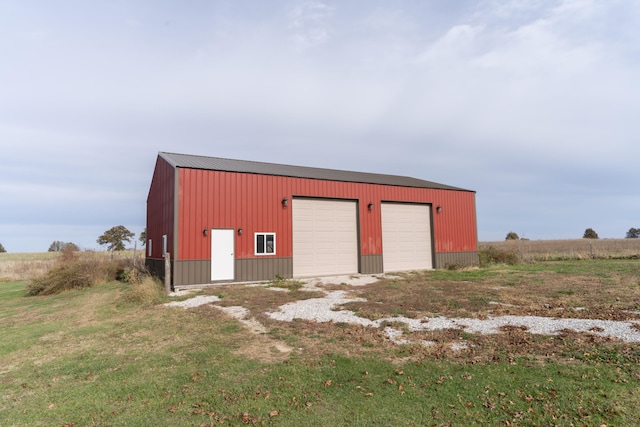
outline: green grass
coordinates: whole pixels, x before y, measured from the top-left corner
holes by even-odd
[[[300,280],[287,279],[279,275],[274,280],[268,284],[269,287],[273,287],[277,288],[286,289],[292,291],[296,291],[302,288],[304,282],[298,281]]]
[[[553,358],[502,357],[494,363],[463,363],[444,359],[416,357],[415,348],[378,343],[377,349],[361,347],[368,352],[338,351],[342,336],[328,336],[335,344],[330,352],[312,351],[308,339],[323,343],[324,332],[318,328],[317,338],[308,338],[287,358],[263,359],[243,352],[251,346],[268,353],[261,340],[297,341],[286,329],[275,329],[263,336],[252,335],[235,320],[208,306],[190,310],[155,306],[143,307],[126,302],[127,285],[116,283],[45,297],[25,297],[25,282],[0,283],[0,318],[2,334],[0,345],[0,426],[137,426],[160,425],[183,426],[220,425],[326,426],[517,425],[634,425],[640,417],[640,372],[636,363],[640,356],[627,348],[624,352],[596,345],[588,352],[566,346],[564,354]],[[510,267],[510,280],[516,282],[537,271],[598,276],[603,270],[612,275],[632,271],[638,264],[611,261],[565,262]],[[496,280],[497,269],[473,271],[426,272],[425,281],[436,275],[439,280],[461,281]]]
[[[17,281],[15,282],[0,283],[0,302],[8,301],[17,299],[19,297],[26,295],[25,285],[25,281]]]
[[[635,273],[640,274],[640,262],[632,260],[605,259],[603,260],[585,260],[563,261],[543,261],[532,263],[518,264],[513,266],[509,266],[510,270],[531,272],[544,271],[552,271],[561,274],[586,274],[598,277],[605,277],[617,273]]]
[[[423,276],[425,280],[456,281],[482,281],[497,275],[496,271],[499,267],[493,266],[487,268],[473,269],[449,270],[431,270],[419,273]]]

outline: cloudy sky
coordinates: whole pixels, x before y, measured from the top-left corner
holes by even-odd
[[[10,252],[46,251],[53,240],[71,241],[86,249],[100,249],[95,239],[110,227],[122,224],[137,234],[145,228],[146,199],[158,151],[162,151],[410,176],[475,190],[480,241],[503,240],[510,230],[530,239],[579,238],[589,226],[603,238],[623,238],[628,228],[640,226],[640,2],[625,0],[331,0],[307,1],[285,0],[59,0],[0,0],[0,242]]]

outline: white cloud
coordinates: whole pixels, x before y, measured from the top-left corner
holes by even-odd
[[[445,2],[339,2],[327,1],[196,3],[186,6],[124,1],[103,6],[98,13],[85,6],[31,9],[15,3],[0,3],[0,45],[7,53],[0,77],[6,83],[0,103],[0,166],[5,173],[0,194],[11,198],[16,212],[33,210],[39,193],[64,198],[72,211],[97,220],[103,229],[124,222],[143,224],[145,202],[157,151],[170,151],[409,175],[478,190],[480,238],[498,231],[501,240],[509,229],[501,224],[514,218],[530,226],[529,237],[550,232],[545,223],[572,224],[569,210],[550,220],[543,209],[512,210],[512,206],[533,206],[548,198],[583,208],[582,200],[615,194],[610,212],[623,212],[624,196],[637,197],[638,122],[635,116],[640,109],[640,4],[619,0],[604,2],[585,0],[505,0]],[[66,208],[58,204],[47,211],[64,218]],[[23,214],[2,221],[32,220]]]
[[[289,28],[292,32],[291,39],[298,50],[305,50],[325,43],[331,38],[331,26],[329,21],[334,12],[334,8],[324,3],[316,1],[309,1],[295,6],[288,12],[289,24]]]
[[[475,56],[478,47],[479,38],[482,34],[482,28],[477,26],[473,26],[466,24],[460,24],[452,27],[439,40],[427,47],[426,51],[418,56],[418,61],[432,64],[441,67],[446,64],[450,66],[459,61],[465,62],[469,58]]]

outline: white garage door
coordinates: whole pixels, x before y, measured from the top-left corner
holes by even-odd
[[[425,205],[381,203],[383,250],[383,271],[402,271],[428,269],[432,269],[432,250],[430,220],[430,205]]]
[[[358,273],[357,226],[357,220],[356,201],[344,201],[309,199],[293,199],[292,204],[293,226],[293,277],[301,277],[327,275],[349,274]]]

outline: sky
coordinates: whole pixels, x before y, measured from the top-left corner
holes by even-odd
[[[146,198],[159,151],[409,176],[475,191],[479,241],[502,241],[510,230],[531,240],[581,238],[586,228],[593,228],[601,238],[623,238],[630,228],[640,226],[640,2],[625,0],[311,0],[102,0],[0,0],[0,242],[8,252],[45,252],[53,241],[74,242],[83,249],[102,250],[96,239],[109,228],[122,224],[138,236],[146,224]]]

